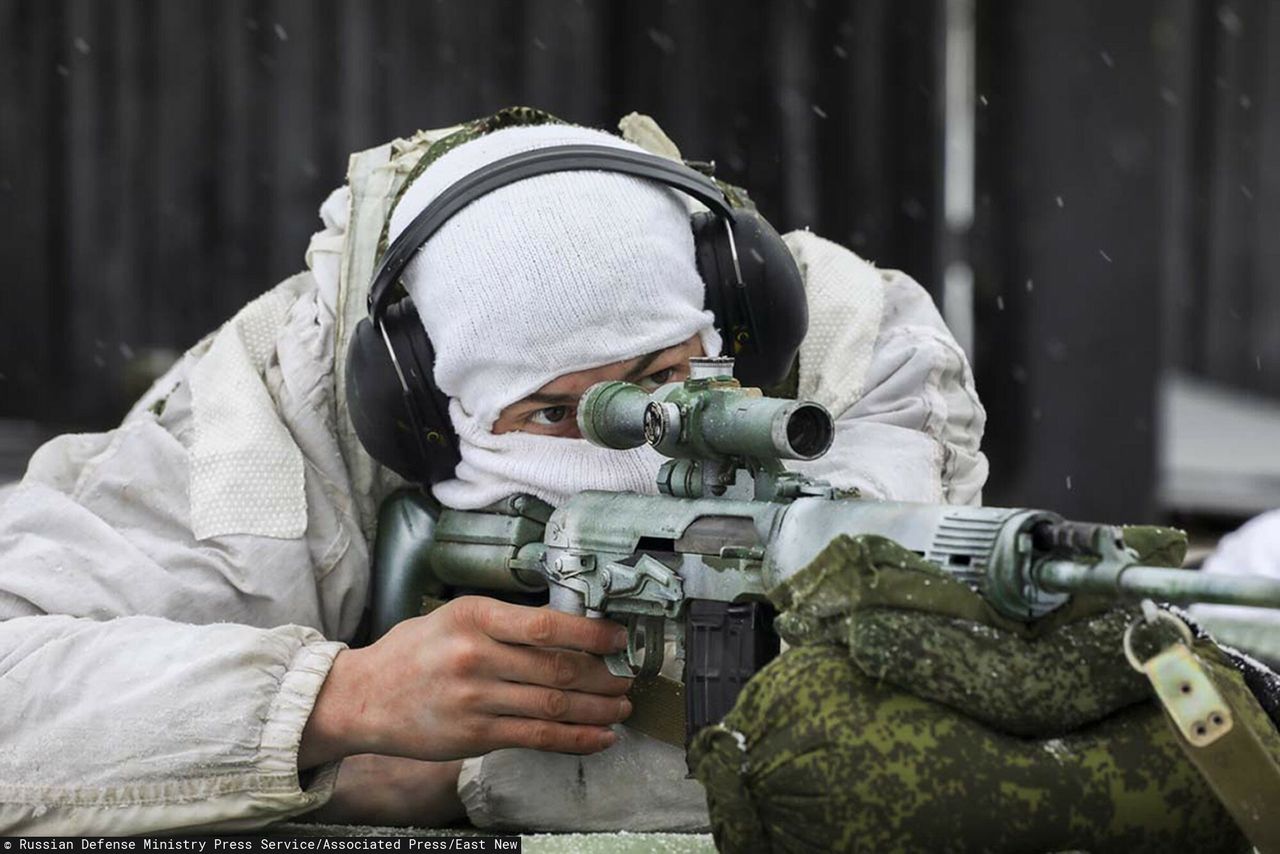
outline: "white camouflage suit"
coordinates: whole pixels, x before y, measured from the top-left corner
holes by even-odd
[[[0,503],[0,834],[129,834],[155,831],[252,829],[315,809],[332,793],[338,763],[321,767],[300,787],[296,758],[302,730],[333,659],[355,633],[368,597],[370,544],[378,502],[400,484],[360,449],[345,410],[343,365],[348,336],[362,312],[379,233],[395,191],[422,150],[449,129],[421,134],[352,156],[347,186],[330,195],[306,256],[308,269],[278,285],[190,350],[110,433],[58,436],[35,453],[21,484]],[[879,270],[844,248],[803,231],[785,237],[805,276],[812,326],[800,353],[799,396],[825,403],[838,418],[834,448],[825,458],[796,467],[873,498],[977,504],[987,471],[979,446],[985,419],[966,360],[923,289],[903,273]],[[529,829],[692,829],[706,826],[705,806],[697,783],[686,779],[682,752],[626,732],[615,747],[585,759],[508,749],[465,763],[458,788],[473,824]],[[624,136],[659,153],[675,152],[651,120],[633,115],[622,121]]]

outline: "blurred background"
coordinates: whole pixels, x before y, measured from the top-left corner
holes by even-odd
[[[348,152],[520,103],[538,106],[577,123],[609,127],[632,109],[653,115],[691,159],[715,160],[720,176],[746,187],[779,231],[809,227],[885,267],[904,269],[928,288],[971,356],[990,419],[985,446],[992,465],[987,504],[1046,506],[1082,519],[1183,522],[1208,536],[1280,501],[1280,3],[1269,0],[884,0],[731,2],[652,0],[0,0],[0,482],[19,476],[35,444],[57,431],[109,428],[154,374],[255,295],[298,269],[322,199],[343,181]]]

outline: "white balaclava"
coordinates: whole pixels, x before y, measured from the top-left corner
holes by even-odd
[[[461,459],[454,478],[434,486],[435,496],[447,507],[473,510],[515,493],[531,493],[557,506],[582,489],[654,492],[656,475],[663,458],[646,446],[627,452],[595,447],[585,440],[512,432],[496,435],[490,431],[500,411],[562,375],[634,358],[678,344],[698,333],[706,353],[719,354],[720,343],[711,312],[704,310],[704,285],[697,272],[687,203],[682,195],[654,182],[606,171],[555,172],[522,180],[480,197],[452,217],[424,246],[407,268],[403,278],[436,351],[435,380],[451,399],[450,416],[460,441]],[[405,191],[392,215],[388,234],[392,240],[444,189],[483,166],[516,153],[554,145],[591,143],[635,151],[644,150],[604,131],[552,124],[499,130],[460,145],[429,166]]]

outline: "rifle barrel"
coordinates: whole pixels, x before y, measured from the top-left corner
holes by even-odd
[[[1147,597],[1177,604],[1208,603],[1280,608],[1280,579],[1232,574],[1208,573],[1191,570],[1133,565],[1125,567],[1117,573],[1096,571],[1093,566],[1065,560],[1046,560],[1037,566],[1035,576],[1039,585],[1049,591],[1069,593],[1092,592],[1139,598]]]

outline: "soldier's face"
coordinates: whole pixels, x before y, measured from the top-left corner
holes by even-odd
[[[516,431],[573,438],[581,437],[576,420],[576,405],[588,388],[599,382],[619,380],[638,384],[652,390],[666,383],[687,379],[689,372],[689,359],[703,355],[700,337],[696,334],[680,344],[631,359],[595,368],[566,374],[548,383],[529,396],[504,408],[491,429],[494,434]]]

